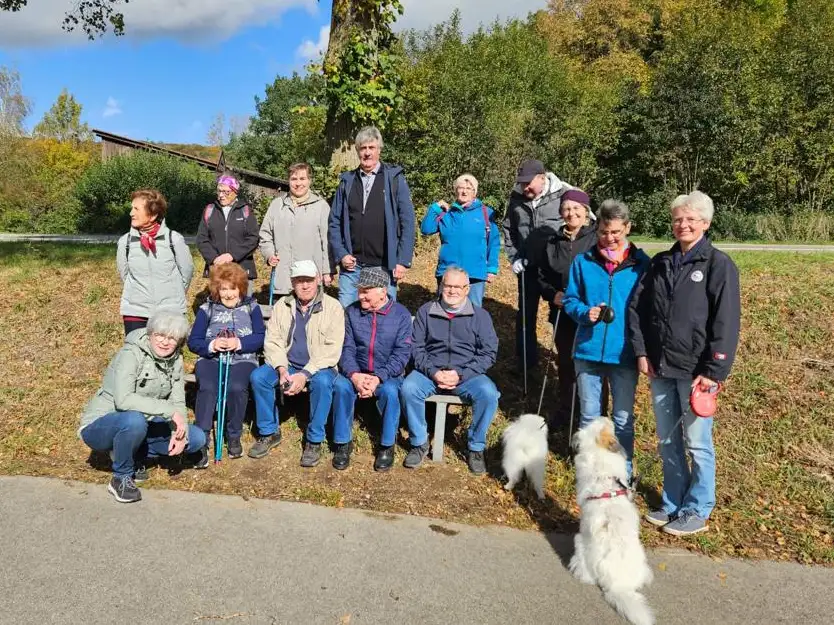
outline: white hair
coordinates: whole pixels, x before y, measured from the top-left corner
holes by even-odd
[[[456,178],[453,185],[453,189],[457,190],[458,187],[464,184],[468,184],[472,186],[476,195],[477,195],[479,184],[478,180],[471,174],[465,173]]]
[[[355,138],[355,148],[358,150],[364,144],[376,142],[381,150],[383,147],[383,140],[380,131],[374,126],[366,126],[359,130]]]
[[[469,284],[469,276],[467,272],[463,268],[456,266],[450,266],[444,271],[442,279],[442,283],[445,284],[445,279],[447,275],[454,274],[458,274],[464,276]]]
[[[670,207],[670,212],[674,212],[675,209],[684,207],[697,213],[700,218],[707,222],[711,222],[714,216],[714,204],[712,199],[706,194],[698,190],[694,190],[688,195],[680,195],[675,198]]]
[[[154,313],[148,320],[146,328],[148,335],[153,334],[157,334],[173,338],[180,344],[186,338],[189,332],[189,324],[185,317],[180,313],[168,311],[160,311]]]

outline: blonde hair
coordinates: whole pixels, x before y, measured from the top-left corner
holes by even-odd
[[[474,193],[477,195],[479,183],[477,179],[473,175],[468,173],[464,173],[456,178],[453,184],[453,189],[455,190],[464,184],[470,184],[474,190]]]

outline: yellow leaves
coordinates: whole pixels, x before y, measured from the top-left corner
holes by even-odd
[[[667,564],[664,562],[662,562],[657,565],[658,570],[662,571],[660,572],[665,572],[667,569]]]

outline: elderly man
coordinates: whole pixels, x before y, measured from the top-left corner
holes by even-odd
[[[284,396],[295,396],[309,387],[310,399],[310,418],[301,463],[302,467],[313,467],[320,461],[321,445],[325,437],[325,428],[331,407],[336,370],[344,340],[344,311],[335,299],[325,294],[321,288],[321,276],[315,263],[311,259],[293,262],[290,272],[293,293],[284,297],[276,303],[267,326],[264,347],[265,364],[254,370],[250,377],[256,406],[256,420],[259,436],[247,455],[253,458],[261,458],[280,443],[279,413],[276,404],[275,386],[280,384]],[[346,451],[336,448],[336,454]]]
[[[401,167],[380,162],[380,153],[383,146],[382,136],[376,127],[367,127],[360,130],[355,139],[355,146],[361,164],[356,170],[342,173],[335,195],[329,221],[329,240],[334,259],[341,265],[339,280],[339,300],[345,308],[357,300],[357,281],[362,267],[384,267],[393,280],[388,290],[390,298],[396,300],[396,282],[404,277],[412,260],[415,238],[415,216],[408,186]]]
[[[498,341],[490,315],[484,309],[474,306],[469,299],[469,278],[464,270],[453,267],[444,272],[441,284],[441,297],[422,306],[415,317],[413,339],[414,370],[405,379],[400,394],[406,411],[411,447],[403,466],[414,469],[421,464],[429,449],[425,411],[425,399],[438,392],[454,394],[472,404],[472,421],[468,434],[468,465],[471,472],[482,475],[486,470],[484,455],[487,431],[495,415],[500,394],[495,385],[485,374],[496,361]]]
[[[561,199],[564,192],[572,188],[546,169],[541,161],[532,159],[522,162],[517,172],[516,185],[511,193],[503,224],[505,250],[514,272],[518,277],[518,308],[516,324],[516,351],[520,366],[524,366],[524,357],[529,368],[536,368],[538,361],[536,330],[536,321],[541,292],[537,278],[538,270],[535,264],[546,238],[556,232],[564,222],[560,214]],[[524,321],[522,317],[526,312],[526,355],[523,337]]]
[[[360,272],[358,283],[358,302],[345,308],[345,342],[339,365],[341,372],[334,385],[334,442],[339,448],[346,447],[348,453],[334,456],[333,467],[340,470],[348,468],[356,398],[365,399],[376,398],[378,411],[382,417],[382,432],[380,446],[374,465],[375,471],[388,471],[393,465],[395,441],[401,414],[399,396],[405,370],[411,356],[412,338],[412,326],[410,313],[404,306],[391,300],[387,291],[390,284],[388,273],[379,267],[365,267]]]

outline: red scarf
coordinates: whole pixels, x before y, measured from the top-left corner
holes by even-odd
[[[142,232],[140,236],[140,243],[141,247],[152,254],[156,255],[156,248],[155,237],[158,233],[162,223],[157,222],[147,230]]]
[[[598,247],[602,257],[606,259],[605,267],[610,276],[616,269],[628,256],[630,248],[630,244],[625,240],[620,248],[612,250],[607,248]]]

